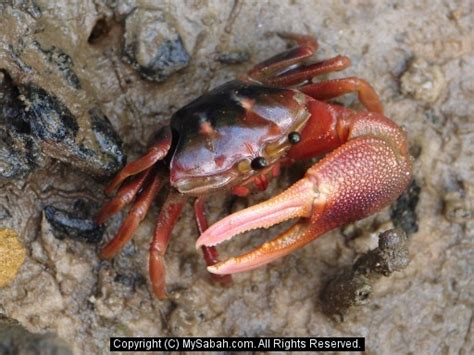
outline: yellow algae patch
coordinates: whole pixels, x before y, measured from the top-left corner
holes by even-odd
[[[0,229],[0,287],[4,286],[14,278],[25,259],[26,253],[25,249],[18,239],[18,235],[14,230],[8,229]]]

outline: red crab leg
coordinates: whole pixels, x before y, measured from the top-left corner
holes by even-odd
[[[158,174],[156,174],[149,179],[152,181],[146,181],[144,189],[140,194],[130,210],[125,220],[122,224],[116,236],[101,250],[100,257],[106,259],[112,258],[132,237],[134,232],[140,223],[145,217],[150,206],[155,197],[163,184],[163,178]]]
[[[153,291],[157,298],[162,299],[167,298],[165,284],[166,275],[165,270],[164,256],[174,227],[180,215],[186,200],[183,196],[175,193],[170,193],[161,209],[156,225],[153,241],[151,242],[149,252],[149,270],[151,283]]]
[[[349,93],[354,92],[358,92],[358,98],[368,111],[375,112],[383,114],[383,108],[378,95],[368,82],[362,79],[354,77],[340,79],[330,80],[302,86],[298,90],[318,100],[328,100]]]
[[[120,187],[115,197],[102,207],[98,213],[96,217],[96,223],[101,224],[107,220],[114,214],[118,212],[131,202],[149,175],[151,169],[148,169],[137,177],[128,183]]]
[[[208,224],[207,219],[205,215],[205,209],[204,205],[205,199],[201,197],[195,200],[194,204],[194,208],[196,219],[197,226],[200,234],[204,233],[204,231],[208,228]],[[202,246],[201,248],[203,252],[204,258],[207,266],[211,266],[219,262],[218,253],[215,247],[211,246]],[[218,282],[224,284],[229,284],[233,281],[230,275],[220,275],[212,274],[213,279]]]
[[[390,203],[405,189],[411,178],[411,165],[404,133],[391,121],[381,115],[375,114],[359,113],[353,115],[343,131],[349,132],[346,143],[339,147],[309,169],[304,178],[279,195],[267,201],[243,210],[227,217],[210,227],[197,241],[197,246],[208,245],[215,245],[236,235],[255,228],[266,228],[291,218],[302,217],[300,221],[273,240],[250,252],[209,267],[209,271],[217,274],[232,273],[250,270],[279,258],[304,245],[326,232],[339,226],[367,216]],[[341,129],[334,128],[329,134],[339,134]],[[350,119],[346,116],[344,120]]]
[[[158,133],[158,140],[148,151],[145,155],[138,159],[127,164],[115,177],[110,184],[106,187],[105,192],[106,194],[110,194],[128,177],[139,173],[149,168],[158,161],[165,157],[171,145],[172,136],[170,128],[167,126],[161,129]]]
[[[309,36],[291,33],[278,33],[281,37],[293,40],[297,42],[298,46],[276,55],[258,64],[248,72],[248,77],[260,81],[266,81],[266,79],[282,71],[287,68],[300,62],[312,56],[318,47],[318,43],[313,37]]]
[[[305,81],[310,80],[316,76],[336,71],[340,71],[350,66],[351,63],[349,58],[344,56],[336,56],[336,57],[312,64],[291,70],[279,76],[266,79],[265,83],[275,86],[282,87],[287,87],[293,85],[299,84]]]

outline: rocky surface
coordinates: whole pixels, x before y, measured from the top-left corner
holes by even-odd
[[[47,355],[67,355],[72,354],[65,341],[50,333],[42,334],[35,334],[28,331],[17,322],[0,315],[0,353],[7,355],[19,354],[24,355],[36,354]]]
[[[474,256],[472,206],[473,197],[474,79],[474,18],[471,1],[353,1],[336,3],[308,0],[286,1],[232,1],[204,0],[161,2],[141,1],[12,1],[0,3],[0,69],[10,77],[17,92],[8,106],[11,120],[5,120],[5,104],[0,114],[0,158],[11,155],[17,162],[0,163],[0,172],[17,169],[0,181],[0,227],[14,229],[27,249],[26,260],[14,280],[0,290],[0,312],[34,333],[53,332],[65,340],[75,354],[107,351],[109,336],[203,335],[212,336],[225,335],[366,336],[366,350],[377,353],[473,353]],[[98,261],[98,245],[75,238],[56,239],[57,229],[43,211],[51,205],[72,217],[78,203],[86,213],[76,218],[92,216],[105,199],[102,193],[105,182],[95,179],[113,172],[123,163],[123,151],[132,159],[145,152],[150,137],[179,107],[208,90],[248,70],[254,64],[286,48],[289,44],[273,34],[277,31],[290,31],[316,35],[320,44],[317,59],[343,54],[352,58],[353,67],[332,77],[357,75],[369,81],[380,93],[386,114],[407,130],[414,162],[415,188],[401,201],[371,217],[332,232],[291,255],[268,266],[235,276],[233,286],[226,289],[210,283],[201,255],[193,248],[197,232],[189,205],[176,228],[167,255],[169,301],[158,301],[152,297],[147,284],[147,250],[159,204],[155,204],[133,239],[112,262]],[[323,315],[320,294],[325,285],[362,254],[377,247],[377,236],[395,225],[409,230],[409,267],[374,283],[369,304],[352,308],[341,324]],[[189,62],[161,83],[150,81],[124,55],[127,18],[138,10],[149,16],[163,14],[189,56]],[[264,193],[244,199],[219,196],[208,203],[208,213],[211,220],[264,199],[302,175],[306,162],[286,172]],[[268,231],[253,232],[220,248],[226,256],[254,246],[278,232],[280,226]],[[124,214],[113,219],[105,231],[104,240],[113,237]],[[36,111],[39,96],[49,114],[31,115],[31,107]],[[350,95],[339,101],[359,110],[356,98]],[[146,52],[148,64],[156,65],[152,52]],[[123,147],[113,135],[111,126],[123,142]]]
[[[0,114],[0,128],[9,132],[0,136],[0,146],[10,146],[10,154],[2,154],[3,159],[0,176],[8,178],[20,177],[38,165],[42,154],[64,162],[96,176],[110,176],[120,169],[125,161],[120,139],[114,131],[108,119],[98,106],[94,91],[88,88],[87,77],[82,75],[86,70],[91,58],[80,56],[88,54],[75,45],[74,40],[80,41],[80,32],[76,32],[67,24],[62,28],[57,16],[49,12],[48,7],[35,2],[0,2],[0,70],[0,100],[2,107]],[[19,166],[15,170],[8,166]]]

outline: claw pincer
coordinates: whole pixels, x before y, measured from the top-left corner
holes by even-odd
[[[98,212],[97,222],[102,223],[127,205],[133,204],[117,235],[101,251],[102,258],[111,258],[130,240],[162,187],[167,184],[169,192],[158,217],[149,255],[150,280],[154,294],[159,298],[166,298],[164,256],[174,227],[187,200],[193,198],[198,231],[202,234],[196,245],[202,249],[208,269],[220,281],[230,281],[229,274],[256,268],[289,253],[328,231],[346,223],[365,217],[392,202],[407,186],[411,178],[411,164],[404,132],[393,122],[385,117],[377,94],[367,82],[356,77],[312,83],[315,76],[345,69],[351,63],[347,57],[340,56],[310,64],[304,63],[318,48],[317,42],[312,37],[288,33],[281,36],[296,41],[298,46],[258,64],[243,79],[231,81],[194,100],[176,112],[167,125],[159,131],[149,151],[142,157],[126,165],[106,189],[107,194],[117,189],[116,196]],[[206,196],[223,190],[243,197],[254,190],[265,190],[269,180],[277,176],[281,165],[288,165],[295,161],[323,155],[327,155],[308,170],[305,176],[285,191],[269,200],[233,214],[208,228],[204,205]],[[258,228],[265,228],[293,218],[299,218],[298,222],[274,239],[243,255],[219,262],[215,246],[241,233]],[[326,101],[351,92],[356,93],[368,112],[356,112]]]

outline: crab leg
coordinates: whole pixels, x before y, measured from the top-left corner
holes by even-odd
[[[208,224],[207,219],[205,213],[205,209],[204,204],[206,198],[200,197],[195,200],[194,205],[194,211],[195,213],[197,226],[200,234],[201,234],[208,228]],[[202,246],[201,248],[203,252],[204,258],[207,266],[211,266],[219,262],[218,256],[218,252],[214,246]],[[214,280],[223,284],[228,284],[232,282],[232,279],[230,275],[220,275],[212,274]]]
[[[298,46],[276,55],[258,64],[248,72],[248,77],[259,81],[266,82],[268,78],[278,74],[288,68],[299,63],[304,60],[312,56],[318,47],[318,44],[314,37],[291,33],[279,33],[280,37],[296,41]]]
[[[165,277],[166,279],[165,269],[164,256],[174,227],[180,215],[186,200],[183,196],[175,193],[170,193],[161,209],[156,225],[154,237],[149,249],[149,270],[152,288],[155,295],[160,299],[164,299],[167,297],[165,287]]]
[[[106,187],[105,192],[106,194],[110,194],[128,177],[139,173],[149,168],[158,161],[164,158],[170,149],[172,136],[171,129],[167,126],[161,129],[158,133],[157,143],[152,146],[145,155],[138,159],[127,164],[115,177],[110,184]]]
[[[150,168],[142,173],[137,177],[130,182],[121,186],[118,191],[115,197],[102,207],[98,213],[96,217],[96,223],[102,224],[114,214],[118,212],[133,200],[136,195],[144,183],[150,173]]]
[[[303,86],[299,88],[300,91],[318,100],[329,100],[351,92],[357,92],[360,102],[365,106],[368,111],[383,114],[383,108],[378,95],[369,83],[362,79],[355,77],[350,77],[341,79],[329,80]]]
[[[267,201],[238,212],[223,219],[206,230],[197,241],[197,246],[208,245],[215,245],[236,235],[257,228],[266,228],[291,218],[300,217],[300,221],[273,240],[250,252],[209,267],[210,273],[227,274],[250,270],[279,258],[306,244],[328,231],[349,222],[366,217],[390,203],[405,189],[411,178],[411,163],[408,153],[405,135],[395,124],[383,116],[376,114],[359,113],[352,116],[347,124],[347,141],[309,169],[304,178],[279,195]],[[338,134],[339,129],[335,128],[333,134]]]
[[[281,75],[269,78],[264,83],[280,87],[286,87],[299,84],[305,81],[310,80],[316,76],[336,71],[340,71],[345,69],[350,66],[351,63],[349,58],[345,56],[336,56],[336,57],[288,71]]]
[[[101,258],[108,259],[113,257],[132,237],[134,232],[142,220],[144,219],[151,204],[163,184],[163,178],[157,172],[155,175],[150,177],[150,181],[145,182],[145,186],[143,191],[140,194],[130,210],[125,220],[122,224],[116,236],[102,249],[100,254]]]

